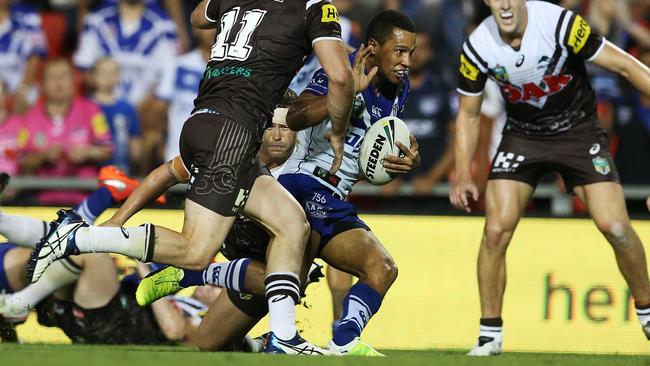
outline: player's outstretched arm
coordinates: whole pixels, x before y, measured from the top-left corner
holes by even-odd
[[[592,62],[597,65],[620,75],[625,78],[640,91],[646,95],[650,95],[650,69],[638,60],[609,41],[606,41],[604,48]]]
[[[350,115],[354,94],[354,82],[347,53],[346,48],[343,42],[336,40],[322,40],[314,44],[314,50],[328,78],[327,108],[332,126],[330,140],[335,157],[330,173],[335,173],[341,165],[343,156],[344,140]]]
[[[475,150],[479,135],[480,109],[483,99],[482,95],[474,96],[470,96],[461,94],[459,98],[459,111],[456,119],[455,144],[456,179],[449,193],[450,201],[454,207],[470,212],[468,195],[477,200],[479,195],[478,190],[472,179],[470,167]]]
[[[100,226],[123,226],[130,218],[155,199],[166,192],[170,188],[177,183],[186,182],[189,178],[189,174],[185,169],[179,155],[177,157],[153,170],[133,192],[112,217]]]

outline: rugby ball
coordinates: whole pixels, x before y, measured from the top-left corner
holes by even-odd
[[[410,133],[405,123],[400,118],[389,116],[391,117],[385,117],[377,121],[367,130],[361,143],[359,155],[359,168],[364,177],[373,185],[383,185],[391,181],[395,177],[386,171],[383,165],[384,156],[389,155],[403,157],[404,155],[396,144],[397,140],[410,149]]]

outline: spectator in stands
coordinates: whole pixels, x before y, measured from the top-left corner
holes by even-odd
[[[31,109],[24,117],[27,135],[26,144],[20,159],[20,168],[23,174],[33,174],[45,177],[78,177],[95,178],[98,173],[98,165],[111,157],[110,132],[103,114],[96,104],[84,98],[74,95],[73,68],[67,60],[58,59],[49,62],[43,72],[43,90],[44,100]],[[86,194],[76,191],[43,191],[37,193],[36,197],[40,204],[62,204],[69,205],[82,200]]]
[[[160,158],[161,142],[157,139],[159,135],[158,131],[165,128],[164,123],[153,117],[152,109],[153,93],[166,65],[176,55],[176,28],[173,22],[166,17],[146,6],[143,0],[118,0],[117,4],[105,7],[87,16],[84,29],[81,35],[78,49],[74,56],[75,66],[88,71],[98,59],[109,56],[115,59],[120,66],[121,72],[118,96],[125,99],[138,109],[143,135],[143,154],[142,169],[146,171],[157,164]]]
[[[18,171],[18,167],[17,154],[20,148],[24,147],[26,132],[24,129],[22,119],[16,116],[11,114],[8,108],[8,100],[9,94],[6,85],[0,81],[0,172],[5,172],[11,175],[15,175]]]
[[[11,0],[0,0],[0,80],[4,80],[9,92],[13,97],[13,111],[18,114],[24,113],[36,100],[38,96],[36,85],[37,72],[46,53],[46,46],[45,37],[41,25],[41,19],[39,15],[28,7],[19,5],[11,6]]]
[[[174,24],[168,19],[146,7],[142,0],[119,0],[118,5],[105,7],[87,16],[77,51],[74,56],[75,66],[86,71],[90,70],[99,59],[109,56],[115,59],[121,68],[120,84],[118,90],[119,97],[128,100],[132,105],[139,106],[150,96],[152,89],[161,75],[163,66],[167,60],[171,60],[175,54],[175,38],[176,30]]]
[[[420,147],[421,165],[417,170],[394,180],[383,192],[389,194],[394,193],[401,183],[410,181],[414,187],[416,195],[430,195],[434,186],[439,182],[445,180],[453,162],[453,146],[450,142],[451,138],[452,116],[449,97],[451,91],[443,82],[440,75],[435,73],[431,67],[433,59],[433,51],[430,38],[427,33],[417,32],[416,37],[417,48],[412,57],[409,70],[410,88],[409,99],[402,116],[410,131],[416,138]]]
[[[155,93],[156,100],[154,105],[155,115],[162,121],[167,121],[167,137],[164,136],[164,129],[158,130],[159,134],[157,138],[160,142],[160,146],[164,146],[164,160],[169,161],[179,154],[179,144],[181,129],[194,108],[194,100],[197,95],[200,81],[210,55],[215,36],[215,29],[197,30],[193,31],[197,40],[197,48],[190,52],[176,58],[173,62],[169,62]]]
[[[96,62],[92,72],[92,79],[94,91],[93,96],[94,101],[99,105],[106,118],[112,138],[113,151],[111,160],[106,164],[114,165],[128,174],[133,166],[138,164],[142,154],[142,142],[140,124],[136,110],[126,100],[118,98],[117,93],[120,71],[119,66],[112,58],[103,58]]]

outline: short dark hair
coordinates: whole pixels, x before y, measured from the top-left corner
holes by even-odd
[[[281,98],[276,107],[277,108],[288,108],[294,103],[298,96],[294,91],[288,88],[287,88]]]
[[[402,29],[409,32],[416,33],[416,28],[415,23],[407,16],[399,12],[392,10],[385,10],[376,14],[371,20],[366,31],[365,43],[367,44],[371,37],[380,43],[387,41],[392,34],[394,28]]]

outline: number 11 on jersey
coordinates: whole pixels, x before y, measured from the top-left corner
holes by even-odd
[[[243,61],[247,59],[250,55],[252,47],[249,43],[252,35],[261,22],[267,11],[259,9],[250,10],[245,12],[240,21],[241,27],[235,38],[232,42],[228,42],[232,28],[239,19],[240,7],[236,7],[222,15],[221,26],[211,53],[211,60],[222,61],[228,59]]]

